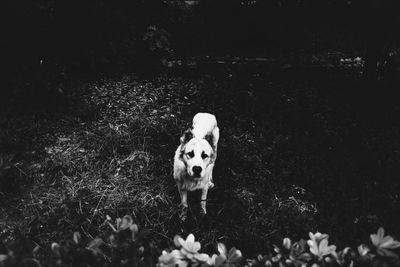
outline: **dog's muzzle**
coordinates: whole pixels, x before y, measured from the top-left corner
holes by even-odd
[[[193,177],[195,178],[199,178],[201,177],[202,167],[198,166],[194,166],[192,169],[193,173]]]

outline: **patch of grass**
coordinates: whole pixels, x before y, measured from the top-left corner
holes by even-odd
[[[3,124],[7,130],[4,143],[18,144],[22,139],[29,145],[17,147],[11,144],[3,157],[7,166],[17,166],[24,174],[23,187],[11,194],[2,193],[0,211],[7,215],[0,222],[1,226],[17,226],[42,247],[55,240],[62,241],[66,235],[79,230],[87,239],[103,233],[103,224],[105,216],[120,217],[129,213],[139,225],[150,230],[152,239],[159,248],[169,246],[175,234],[194,233],[206,249],[217,242],[238,247],[250,257],[268,248],[272,242],[286,236],[296,239],[316,230],[333,233],[346,242],[358,242],[357,237],[366,235],[379,224],[392,230],[394,222],[388,212],[379,209],[385,207],[394,213],[400,207],[396,197],[397,182],[389,189],[384,181],[364,180],[364,174],[379,175],[376,170],[388,172],[384,178],[392,182],[395,168],[398,130],[386,126],[381,130],[365,126],[349,102],[340,103],[345,98],[337,88],[343,86],[347,80],[327,77],[323,79],[270,72],[256,67],[248,68],[242,67],[203,71],[183,77],[160,76],[149,80],[141,80],[129,75],[85,83],[75,89],[81,99],[78,106],[71,105],[68,111],[9,117]],[[191,193],[192,215],[186,224],[178,220],[179,197],[172,176],[172,159],[181,133],[189,126],[194,113],[206,111],[216,114],[221,131],[220,149],[215,170],[216,187],[209,193],[208,214],[204,219],[196,215],[197,195]],[[354,135],[359,135],[361,143],[352,142]],[[374,164],[379,161],[384,164],[377,168]],[[8,174],[9,168],[0,171]],[[373,187],[374,182],[382,188]]]

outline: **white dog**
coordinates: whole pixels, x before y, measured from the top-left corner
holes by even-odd
[[[208,189],[214,187],[212,176],[214,166],[217,155],[217,146],[219,138],[219,130],[215,116],[208,113],[197,113],[193,119],[192,128],[188,129],[181,138],[181,143],[175,152],[174,163],[174,178],[177,184],[181,199],[181,203],[184,209],[184,213],[181,218],[186,219],[186,211],[188,206],[187,201],[187,191],[202,190],[201,199],[201,212],[206,215],[206,204]]]

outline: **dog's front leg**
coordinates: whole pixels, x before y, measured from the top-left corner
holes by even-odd
[[[208,187],[207,187],[203,189],[202,188],[201,200],[200,205],[201,203],[201,211],[199,211],[203,214],[206,214],[207,213],[206,211],[207,195],[208,191]]]
[[[210,172],[208,188],[209,186],[209,188],[213,188],[214,187],[213,178],[213,171],[214,165],[213,163],[210,167],[209,174]]]
[[[187,200],[187,192],[186,190],[182,190],[180,191],[181,195],[181,202],[182,206],[186,208],[188,207]]]
[[[181,210],[179,216],[182,221],[186,221],[187,215],[188,206],[187,201],[187,191],[185,190],[181,190],[180,188],[179,192],[181,197]]]

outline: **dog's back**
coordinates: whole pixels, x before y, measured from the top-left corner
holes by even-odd
[[[192,131],[193,135],[197,138],[204,138],[208,135],[212,136],[212,141],[210,140],[213,146],[213,149],[216,151],[219,138],[219,129],[217,125],[217,121],[215,116],[213,114],[207,113],[198,113],[194,116],[192,124]]]
[[[194,116],[193,120],[192,125],[193,130],[192,131],[194,136],[198,138],[203,138],[208,134],[212,133],[213,130],[217,127],[217,123],[216,118],[213,114],[207,113],[198,113]]]

